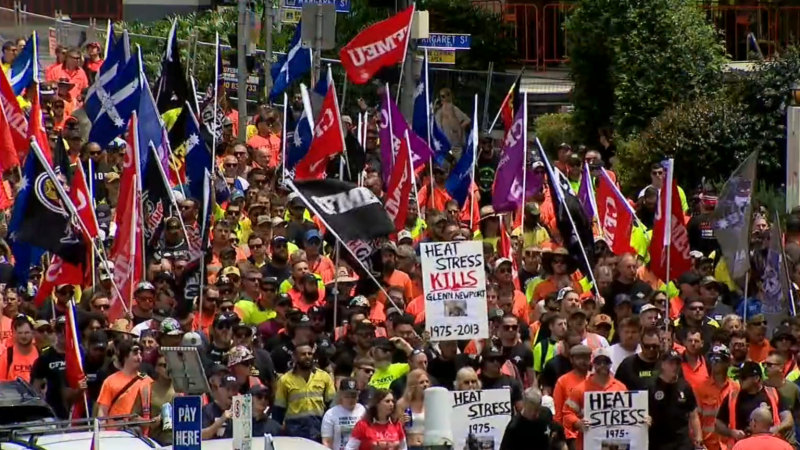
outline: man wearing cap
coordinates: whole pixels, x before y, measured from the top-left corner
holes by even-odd
[[[270,251],[271,257],[269,263],[261,269],[263,277],[275,277],[281,283],[291,278],[292,272],[292,268],[289,262],[289,248],[290,244],[285,236],[279,235],[273,235],[270,242]]]
[[[71,98],[78,98],[83,90],[89,87],[89,83],[86,74],[80,66],[81,60],[81,55],[79,49],[73,48],[67,51],[65,60],[61,66],[54,68],[48,75],[47,82],[56,82],[63,78],[65,78],[74,85],[70,92]]]
[[[658,329],[652,328],[643,330],[639,347],[639,351],[635,354],[627,357],[620,363],[615,373],[616,378],[627,386],[629,390],[645,390],[649,386],[650,382],[657,374],[657,365],[659,356],[661,349],[661,338]]]
[[[766,316],[762,313],[747,315],[747,322],[745,330],[747,335],[748,347],[748,359],[755,362],[760,363],[764,361],[772,349],[769,340],[766,338],[767,326]]]
[[[105,60],[101,56],[101,48],[99,42],[90,42],[85,47],[87,56],[84,62],[83,68],[90,84],[94,83],[95,77],[100,68]]]
[[[314,366],[314,351],[311,342],[298,342],[294,350],[292,370],[282,375],[277,383],[273,412],[273,418],[283,425],[288,435],[310,439],[319,442],[321,438],[322,419],[327,407],[333,399],[335,394],[334,379],[326,372]]]
[[[277,296],[278,284],[277,278],[273,277],[262,277],[258,272],[260,295],[255,296],[255,300],[243,299],[238,301],[235,305],[235,311],[245,325],[252,326],[257,326],[267,321],[275,318],[277,314],[274,308]],[[246,276],[252,276],[255,272],[251,272]]]
[[[355,379],[349,378],[344,378],[339,382],[338,397],[338,404],[332,407],[325,412],[322,421],[321,435],[323,445],[331,449],[340,450],[345,448],[350,435],[355,425],[361,418],[366,411],[365,407],[357,402],[359,393],[358,385]]]
[[[721,284],[712,276],[706,276],[701,279],[699,286],[699,295],[705,306],[708,316],[719,323],[726,315],[734,313],[733,309],[728,305],[721,302]]]
[[[150,319],[152,319],[156,295],[156,288],[149,282],[143,281],[138,283],[134,292],[135,303],[131,306],[131,312],[133,315],[133,322],[137,325]]]
[[[325,284],[329,283],[335,277],[335,267],[331,259],[321,253],[323,243],[319,231],[315,229],[311,229],[305,233],[304,240],[304,248],[308,262],[309,270],[320,277]]]
[[[405,339],[396,336],[391,338],[380,337],[373,340],[372,353],[376,369],[369,382],[369,385],[377,389],[389,389],[392,382],[404,376],[410,371],[410,367],[408,363],[392,363],[396,350],[402,350],[408,358],[414,350],[411,346]]]
[[[716,416],[723,400],[734,388],[738,389],[738,383],[728,378],[727,373],[730,366],[730,353],[725,345],[718,345],[713,347],[707,359],[709,370],[709,376],[698,385],[693,388],[698,405],[703,436],[703,443],[708,450],[720,450],[726,442],[715,431]]]
[[[141,346],[135,342],[123,341],[116,344],[116,354],[120,370],[106,378],[101,388],[97,402],[97,418],[103,417],[133,414],[138,414],[148,421],[150,417],[151,387],[152,379],[148,376],[139,372],[142,362]]]
[[[517,412],[522,408],[522,394],[523,386],[521,381],[504,373],[503,366],[507,360],[503,355],[502,349],[491,344],[486,346],[480,356],[480,366],[479,379],[483,389],[509,389],[511,402]]]
[[[772,413],[773,423],[769,430],[773,434],[788,432],[793,425],[792,414],[785,402],[780,396],[778,390],[770,386],[765,386],[762,382],[762,369],[758,363],[751,361],[746,361],[739,371],[740,389],[733,388],[724,399],[718,411],[715,430],[720,435],[737,441],[743,439],[746,435],[750,415],[754,409],[764,406],[768,407]]]
[[[552,393],[555,409],[555,421],[564,425],[564,406],[568,398],[570,392],[587,378],[591,365],[592,349],[584,344],[579,344],[572,347],[569,351],[569,357],[572,368],[572,370],[558,378]],[[577,437],[576,432],[565,429],[565,433],[568,439],[574,439]]]
[[[704,345],[703,351],[707,351],[710,345],[712,336],[715,330],[720,327],[717,321],[707,316],[705,304],[699,297],[692,297],[685,299],[684,309],[680,317],[673,322],[675,329],[675,334],[676,338],[682,345],[686,345],[685,343],[689,329],[699,329],[702,334]]]
[[[693,270],[690,270],[680,275],[676,283],[679,289],[679,295],[670,299],[669,304],[669,315],[671,320],[677,319],[680,315],[684,308],[685,304],[684,299],[693,298],[699,296],[699,285],[702,278],[698,273]]]
[[[250,349],[245,346],[239,345],[232,348],[228,355],[227,367],[236,378],[238,394],[246,394],[252,387],[263,384],[259,378],[251,375],[252,371],[251,369],[254,362],[254,356]]]
[[[648,389],[649,412],[651,419],[649,432],[650,449],[679,449],[702,448],[703,442],[699,413],[696,398],[691,387],[680,376],[681,355],[672,349],[663,355],[659,362],[659,374]]]
[[[210,332],[210,342],[208,347],[205,352],[208,364],[224,364],[226,360],[228,352],[232,345],[233,326],[239,323],[239,318],[234,312],[223,312],[217,314],[214,318]]]
[[[792,382],[796,382],[800,377],[800,370],[797,365],[793,349],[797,343],[797,339],[789,326],[782,325],[774,331],[770,342],[775,351],[784,359],[784,365],[782,368],[782,373],[786,380]]]
[[[233,437],[232,430],[232,397],[237,394],[238,385],[235,377],[228,372],[223,368],[218,369],[209,376],[209,383],[211,390],[212,401],[202,408],[202,440],[217,439],[230,439]]]
[[[64,419],[69,418],[69,405],[65,404],[63,396],[68,389],[65,376],[66,366],[65,352],[66,334],[66,316],[60,316],[55,321],[55,338],[52,346],[42,350],[33,365],[31,373],[31,383],[44,397],[47,402],[54,410],[57,417]]]
[[[493,276],[498,285],[500,292],[512,292],[512,311],[521,321],[527,325],[530,323],[530,313],[527,298],[515,285],[513,279],[513,273],[512,261],[507,258],[498,258],[495,262],[494,267]]]
[[[589,418],[584,418],[583,412],[584,404],[584,393],[589,392],[618,392],[627,391],[627,387],[611,375],[611,369],[612,360],[608,349],[600,348],[595,351],[591,363],[594,373],[582,381],[569,392],[568,398],[564,404],[563,415],[563,424],[568,436],[576,436],[575,450],[583,450],[583,436],[588,427]]]
[[[48,297],[39,309],[37,313],[37,318],[45,320],[52,320],[58,317],[66,314],[68,302],[74,297],[75,289],[73,285],[67,284],[58,284],[53,294],[54,295]],[[53,310],[55,310],[55,317],[53,317]]]

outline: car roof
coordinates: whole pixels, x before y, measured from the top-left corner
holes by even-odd
[[[46,450],[91,450],[92,446],[93,433],[90,431],[81,431],[77,432],[56,434],[44,434],[38,437],[35,442],[36,446]],[[150,450],[159,446],[146,438],[138,437],[126,431],[116,431],[104,430],[100,432],[100,447],[108,446],[108,448],[123,448],[126,450]],[[14,443],[3,443],[3,450],[12,449],[24,449],[31,448],[24,443],[20,444]]]

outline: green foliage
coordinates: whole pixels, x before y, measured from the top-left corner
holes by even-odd
[[[646,128],[650,120],[671,104],[694,99],[721,86],[721,69],[725,60],[724,49],[714,29],[704,19],[694,3],[689,0],[577,0],[577,7],[566,24],[569,38],[570,69],[575,85],[574,95],[576,124],[585,140],[590,144],[596,142],[599,130],[612,125],[618,134],[626,136]]]
[[[549,153],[554,154],[558,145],[564,142],[574,146],[580,142],[572,124],[572,115],[567,113],[543,114],[534,120],[534,128],[536,137],[538,137],[544,149]]]

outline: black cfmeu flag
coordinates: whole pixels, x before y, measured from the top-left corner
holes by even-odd
[[[145,248],[147,257],[152,255],[162,233],[164,218],[172,215],[168,184],[163,172],[159,167],[161,163],[155,151],[150,146],[150,154],[147,160],[143,177],[143,191],[142,196],[144,225]]]
[[[177,32],[177,19],[174,19],[167,39],[165,48],[161,63],[161,73],[156,86],[155,98],[158,110],[162,114],[169,110],[180,107],[185,103],[188,98],[190,90],[180,58],[180,50],[178,45]]]
[[[293,184],[304,199],[338,236],[345,241],[360,240],[368,240],[379,237],[384,237],[394,232],[394,225],[380,201],[369,189],[338,180],[326,179],[297,182]]]

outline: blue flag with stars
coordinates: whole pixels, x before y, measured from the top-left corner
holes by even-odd
[[[185,159],[185,172],[189,195],[196,200],[200,201],[206,197],[205,190],[205,176],[206,172],[211,172],[212,168],[212,157],[200,133],[200,127],[194,115],[190,113],[191,109],[187,102],[184,108],[184,112],[189,112],[186,124]]]
[[[463,149],[461,156],[445,182],[445,188],[452,198],[457,201],[462,208],[468,196],[472,182],[473,167],[477,150],[478,139],[477,116],[477,96],[476,94],[473,118],[472,127],[467,139],[467,144]]]
[[[293,37],[288,47],[287,54],[281,57],[271,68],[271,73],[274,84],[270,93],[270,100],[274,102],[280,94],[284,92],[291,83],[311,71],[311,49],[302,46],[301,36],[302,34],[301,29],[302,23],[298,23]]]
[[[294,133],[291,140],[287,142],[287,154],[286,169],[291,170],[295,167],[297,163],[305,157],[309,150],[314,133],[311,112],[310,101],[306,89],[301,88],[303,99],[304,108],[302,113],[296,123]]]
[[[430,125],[430,119],[429,102],[427,88],[428,69],[427,52],[425,52],[419,81],[418,81],[414,95],[412,126],[413,131],[421,138],[427,142],[429,141]]]
[[[87,98],[84,107],[88,116],[92,123],[89,140],[96,142],[104,148],[114,139],[125,132],[126,125],[133,111],[139,106],[141,91],[140,70],[138,57],[129,60],[106,85],[102,83],[103,75],[98,74],[98,80],[87,93]]]
[[[28,39],[25,46],[16,57],[9,70],[9,81],[16,96],[21,95],[24,90],[33,82],[38,80],[39,73],[38,54],[36,46],[38,40],[35,31],[30,39]]]

